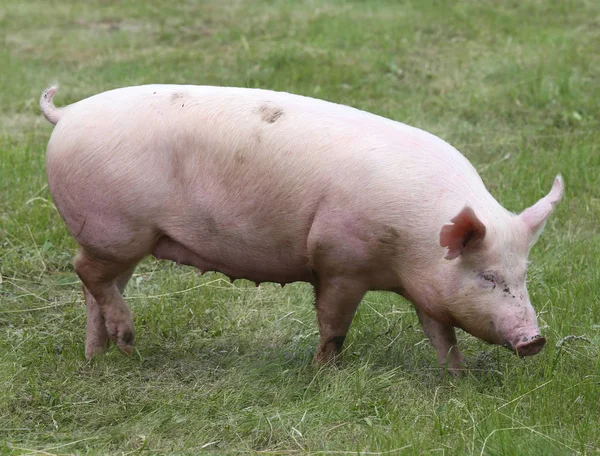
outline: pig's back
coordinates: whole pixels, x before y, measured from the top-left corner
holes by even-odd
[[[56,130],[63,128],[77,141],[77,129],[97,154],[130,154],[124,159],[145,168],[154,161],[164,169],[172,165],[174,174],[192,179],[199,166],[240,178],[254,176],[266,167],[289,179],[314,177],[315,182],[337,176],[336,186],[343,186],[343,174],[348,173],[348,185],[354,186],[358,178],[376,177],[383,186],[391,179],[412,187],[420,182],[444,184],[445,178],[451,187],[467,180],[469,186],[482,184],[470,162],[446,142],[422,130],[350,107],[312,98],[268,90],[202,86],[149,85],[112,90],[89,98],[68,107]],[[454,174],[462,176],[451,182]]]

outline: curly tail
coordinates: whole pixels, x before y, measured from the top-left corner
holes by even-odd
[[[57,83],[45,89],[40,99],[40,107],[44,116],[48,121],[54,125],[59,121],[62,115],[61,109],[55,107],[52,100],[54,96],[58,89],[58,83]]]

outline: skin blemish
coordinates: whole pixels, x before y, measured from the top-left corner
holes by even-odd
[[[398,232],[397,231],[394,227],[390,226],[389,226],[385,228],[385,230],[384,234],[380,236],[379,241],[383,244],[388,244],[395,245],[399,236]]]
[[[171,101],[174,103],[180,103],[184,97],[184,96],[182,93],[178,92],[173,92],[171,95]]]
[[[394,227],[389,226],[384,228],[383,232],[378,237],[379,246],[382,253],[392,255],[395,253],[397,248],[399,235],[397,231]]]
[[[214,235],[218,232],[218,229],[217,224],[215,220],[212,216],[208,215],[207,214],[205,221],[206,225],[206,229],[209,234]]]
[[[283,110],[275,106],[270,106],[267,104],[263,104],[265,105],[260,106],[259,111],[261,115],[261,119],[265,122],[269,123],[273,123],[277,121],[283,114]]]
[[[240,165],[245,163],[246,159],[242,150],[237,150],[239,151],[236,151],[234,158],[237,163],[240,164]]]

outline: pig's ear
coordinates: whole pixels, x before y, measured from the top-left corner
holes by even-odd
[[[555,204],[559,202],[563,195],[564,183],[561,175],[559,174],[555,179],[551,190],[548,195],[539,200],[536,204],[524,210],[519,216],[519,217],[525,225],[531,236],[531,245],[533,245],[542,231],[546,221],[552,212]]]
[[[451,219],[452,223],[443,225],[440,234],[440,246],[449,248],[445,258],[451,260],[461,255],[467,246],[472,244],[484,238],[486,231],[486,227],[477,217],[474,212],[469,206],[465,206],[458,215]]]

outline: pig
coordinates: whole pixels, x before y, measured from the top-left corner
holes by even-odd
[[[313,361],[315,365],[337,360],[359,302],[368,290],[393,291],[413,303],[422,327],[436,350],[438,363],[453,374],[465,368],[454,331],[457,327],[489,343],[503,345],[520,356],[536,355],[545,344],[526,287],[527,258],[563,191],[563,181],[559,173],[549,193],[518,215],[503,208],[490,193],[472,164],[450,144],[422,130],[354,108],[303,96],[260,89],[181,85],[148,85],[110,90],[58,109],[52,102],[58,86],[47,87],[40,99],[41,112],[55,126],[48,143],[46,162],[49,189],[57,209],[80,248],[72,264],[82,282],[87,312],[86,357],[92,357],[112,341],[126,354],[131,354],[134,338],[132,315],[121,295],[137,264],[148,255],[182,264],[256,282],[309,282],[314,288],[320,339]]]

